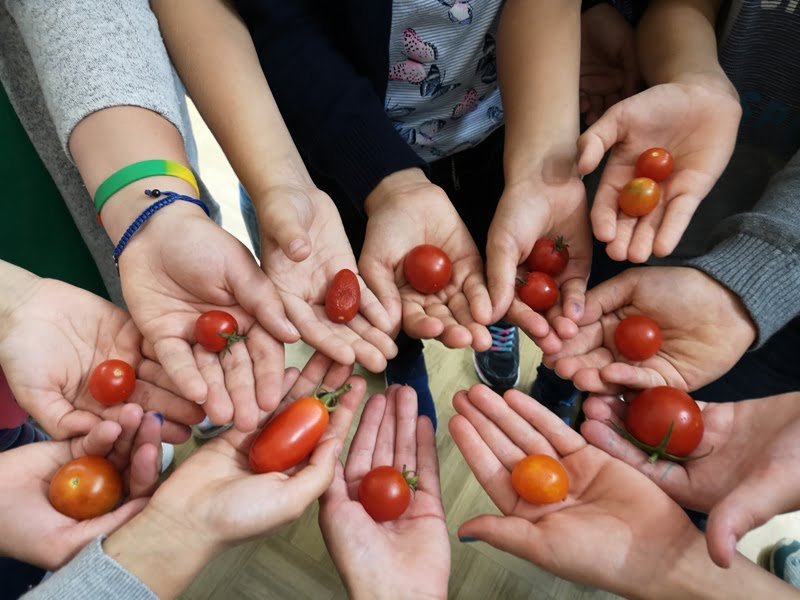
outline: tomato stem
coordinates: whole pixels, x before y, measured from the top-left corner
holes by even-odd
[[[674,422],[671,422],[669,427],[664,437],[656,447],[643,443],[637,439],[623,427],[617,424],[612,421],[608,420],[607,424],[616,432],[634,445],[648,454],[648,463],[653,463],[659,459],[666,459],[675,462],[684,463],[706,457],[713,451],[713,447],[707,452],[701,455],[680,457],[669,453],[665,450],[668,444],[672,434]]]
[[[218,334],[226,340],[226,344],[225,348],[221,351],[220,356],[223,357],[230,352],[230,347],[235,343],[242,340],[246,339],[247,335],[241,335],[237,332],[229,334],[225,333],[220,333]]]
[[[349,391],[352,387],[350,383],[346,383],[335,390],[318,394],[315,392],[314,396],[325,406],[328,412],[332,412],[338,404],[338,398]]]
[[[411,489],[412,491],[416,491],[419,479],[419,476],[413,471],[407,470],[406,465],[403,465],[402,471],[402,475]]]
[[[564,243],[564,238],[561,234],[555,239],[554,246],[556,251],[561,251],[566,248],[568,247],[568,245]]]

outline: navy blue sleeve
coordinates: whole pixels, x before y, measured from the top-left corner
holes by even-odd
[[[342,3],[308,0],[237,0],[236,5],[251,34],[263,69],[284,119],[303,158],[312,170],[337,182],[357,208],[361,209],[367,196],[384,177],[399,170],[412,167],[426,168],[426,164],[397,133],[385,112],[382,100],[372,81],[356,68],[346,54],[352,41],[347,39],[347,23],[336,7]],[[388,38],[376,41],[387,46],[380,51],[388,53]],[[388,82],[388,66],[384,75]]]

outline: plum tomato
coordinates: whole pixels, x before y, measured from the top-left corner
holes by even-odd
[[[569,258],[568,245],[564,243],[563,236],[558,236],[555,240],[548,238],[541,238],[536,241],[534,245],[531,253],[526,260],[526,264],[531,271],[537,271],[545,273],[553,277],[558,277],[566,268]]]
[[[639,177],[632,180],[625,185],[620,194],[618,202],[621,211],[627,215],[633,217],[641,217],[651,212],[659,202],[660,196],[660,188],[659,184],[650,178],[643,177]]]
[[[249,452],[249,462],[252,470],[256,473],[277,472],[284,471],[298,464],[310,455],[321,438],[329,423],[329,414],[334,408],[339,397],[351,389],[350,384],[345,384],[333,391],[302,397],[289,404],[286,409],[274,416],[264,427],[254,440]]]
[[[614,335],[616,347],[623,356],[633,361],[642,361],[656,354],[662,345],[662,336],[660,328],[654,320],[644,315],[632,315],[623,319],[616,328]]]
[[[80,520],[95,518],[112,511],[119,503],[122,496],[122,479],[115,466],[105,458],[97,456],[83,456],[60,466],[49,483],[48,498],[53,507],[59,512],[73,519]]]
[[[657,147],[647,149],[641,154],[637,160],[635,167],[635,176],[649,178],[656,182],[660,182],[666,179],[672,173],[674,165],[673,157],[667,150]]]
[[[131,365],[121,359],[109,359],[96,366],[91,373],[88,383],[88,388],[91,395],[97,402],[109,406],[124,402],[134,393],[136,382],[136,374]]]
[[[518,294],[520,299],[527,305],[535,311],[540,312],[544,312],[551,308],[556,303],[558,296],[558,288],[554,279],[546,273],[534,271],[528,274],[525,280],[519,279]]]
[[[348,269],[341,269],[336,274],[326,293],[325,302],[325,312],[330,320],[337,323],[345,323],[351,321],[358,313],[361,297],[359,282],[354,272]]]
[[[237,321],[232,315],[225,311],[219,310],[211,310],[203,313],[198,317],[195,326],[195,337],[202,347],[211,352],[221,352],[223,356],[229,351],[232,344],[245,338],[247,336],[239,334]]]
[[[519,496],[529,503],[536,504],[547,504],[562,501],[566,498],[569,490],[569,477],[567,471],[559,461],[549,455],[541,454],[525,456],[512,470],[511,478],[512,486]]]
[[[436,246],[428,244],[423,244],[415,247],[406,255],[403,266],[404,274],[406,279],[414,289],[424,294],[433,294],[445,287],[449,283],[452,273],[452,264],[450,259],[444,251]]]
[[[359,501],[370,516],[377,522],[394,520],[401,516],[409,506],[411,499],[411,491],[415,489],[418,478],[404,468],[402,472],[390,466],[379,466],[368,472],[360,482],[358,492]]]
[[[650,463],[659,458],[678,459],[686,457],[697,448],[703,436],[704,425],[701,411],[696,402],[685,391],[669,386],[659,386],[642,391],[629,404],[624,421],[627,432],[639,442],[638,446],[651,454]]]

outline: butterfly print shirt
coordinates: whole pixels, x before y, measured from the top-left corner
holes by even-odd
[[[497,81],[496,58],[496,35],[502,0],[395,0],[392,5],[392,29],[390,39],[388,85],[386,93],[385,110],[403,139],[426,161],[433,161],[478,144],[503,123],[503,114]]]

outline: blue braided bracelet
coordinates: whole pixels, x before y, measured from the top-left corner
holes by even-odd
[[[153,190],[145,190],[146,195],[153,198],[161,198],[146,209],[135,219],[122,236],[115,248],[113,254],[113,259],[118,269],[118,264],[120,256],[132,237],[145,223],[151,216],[161,209],[177,201],[187,201],[199,206],[203,209],[207,216],[210,216],[209,210],[201,200],[188,196],[169,191],[162,191],[155,189]]]

